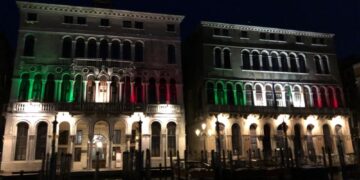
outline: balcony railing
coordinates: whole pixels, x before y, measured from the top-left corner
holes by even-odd
[[[128,68],[132,66],[133,62],[131,61],[118,60],[114,60],[106,59],[108,60],[96,59],[89,59],[81,58],[77,58],[73,60],[75,65],[78,66],[88,66],[99,67],[103,66],[110,67],[124,68]]]
[[[77,112],[100,112],[123,113],[142,112],[151,113],[174,114],[182,113],[182,109],[180,105],[168,104],[170,105],[164,104],[150,104],[146,105],[142,104],[133,104],[111,103],[95,103],[91,102],[87,103],[52,103],[30,102],[13,102],[15,103],[10,103],[6,105],[6,111],[9,112],[23,113],[50,112],[62,111]]]
[[[206,111],[210,113],[217,113],[226,112],[231,113],[250,114],[254,113],[263,114],[280,114],[301,115],[309,115],[313,114],[322,115],[349,115],[351,111],[347,108],[311,108],[289,107],[279,107],[257,106],[239,106],[217,105],[207,105]]]

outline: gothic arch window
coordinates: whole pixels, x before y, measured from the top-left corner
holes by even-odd
[[[124,41],[123,44],[122,51],[123,55],[123,59],[126,60],[132,60],[131,51],[131,43],[128,41]]]
[[[108,49],[108,44],[107,40],[103,39],[102,41],[101,39],[100,46],[100,50],[99,50],[100,52],[99,57],[104,60],[108,58],[108,53],[109,47]]]
[[[35,39],[33,35],[27,35],[25,38],[24,46],[23,55],[26,56],[34,56],[34,49],[35,43]]]
[[[288,107],[292,107],[293,105],[292,93],[291,88],[290,86],[285,86],[285,96],[286,106]]]
[[[302,105],[301,91],[300,87],[296,85],[296,86],[293,87],[293,101],[294,107],[301,107]]]
[[[170,82],[170,103],[173,104],[177,104],[177,96],[176,81],[173,79],[171,79]]]
[[[338,105],[337,107],[344,107],[343,98],[342,97],[342,93],[340,89],[341,88],[336,88],[336,92],[335,90],[336,96],[336,101]]]
[[[227,84],[227,101],[228,105],[233,105],[231,106],[235,105],[234,95],[233,86],[231,84]]]
[[[310,89],[309,87],[305,87],[303,88],[304,94],[305,107],[313,107],[313,104],[311,100],[311,94]]]
[[[28,124],[24,122],[21,122],[17,124],[16,144],[15,149],[15,160],[26,160],[27,141],[28,137],[28,132],[29,126]]]
[[[160,102],[161,104],[165,104],[167,99],[167,93],[166,80],[162,78],[161,80],[160,78],[159,91],[160,95],[159,99],[160,97]]]
[[[240,84],[236,84],[236,93],[237,101],[237,105],[243,105],[245,104],[243,94],[243,89],[241,85]]]
[[[272,151],[271,142],[271,127],[267,122],[264,126],[264,130],[263,145],[264,157],[267,161],[268,160],[271,158]]]
[[[141,103],[143,102],[142,89],[142,83],[141,78],[137,77],[135,80],[135,95],[136,99],[135,102],[137,103]]]
[[[143,44],[140,42],[136,42],[135,45],[135,61],[140,62],[142,62],[144,57],[143,58],[144,54],[143,56],[144,53],[143,50],[144,52]]]
[[[215,97],[214,94],[214,84],[209,82],[207,84],[207,90],[206,88],[207,92],[207,103],[210,104],[215,104],[214,97]]]
[[[32,93],[32,100],[37,102],[41,101],[42,85],[42,76],[39,74],[37,74],[34,79]]]
[[[96,95],[96,99],[95,97],[96,102],[107,102],[107,97],[108,99],[107,93],[108,89],[107,82],[107,77],[103,75],[99,78],[98,91]]]
[[[328,59],[326,56],[322,56],[321,60],[323,69],[323,73],[325,74],[329,74],[330,72],[329,68]]]
[[[20,84],[18,100],[21,101],[26,101],[28,100],[30,84],[29,78],[29,74],[28,73],[21,75],[21,84]]]
[[[310,161],[315,162],[316,162],[316,155],[314,143],[313,138],[312,130],[314,129],[314,125],[310,124],[307,127],[307,132],[306,141],[307,147],[307,151]]]
[[[157,102],[156,87],[156,82],[154,78],[150,78],[149,80],[148,91],[148,100],[150,104],[156,104]]]
[[[173,122],[171,122],[167,124],[167,139],[168,143],[167,144],[168,148],[167,146],[168,153],[172,152],[172,154],[176,154],[175,153],[177,149],[176,148],[176,124]]]
[[[122,89],[123,87],[122,94],[123,92],[122,96],[125,104],[130,104],[131,90],[131,88],[130,77],[126,76],[128,77],[124,77],[123,80],[123,85]]]
[[[316,73],[318,74],[322,74],[322,71],[321,64],[319,56],[315,56],[314,58],[316,69]]]
[[[119,60],[120,58],[120,45],[119,41],[115,40],[113,40],[111,44],[111,57],[112,59],[116,59]]]
[[[114,75],[111,79],[110,90],[111,94],[111,98],[110,101],[114,103],[117,102],[119,102],[119,78],[115,76]]]
[[[46,102],[54,102],[55,90],[55,78],[53,74],[49,74],[47,77],[47,80],[45,85],[44,100]]]
[[[69,102],[70,98],[70,76],[68,75],[64,75],[62,80],[61,89],[61,102]]]
[[[241,68],[246,69],[251,69],[250,56],[248,51],[244,50],[243,49],[241,56],[242,54],[242,59],[243,67]]]
[[[78,103],[82,102],[82,95],[83,89],[82,84],[83,82],[82,77],[81,75],[77,75],[75,79],[74,88],[74,102]]]
[[[293,139],[294,147],[294,152],[298,155],[296,156],[300,158],[303,157],[304,152],[303,154],[302,140],[300,139],[302,139],[301,130],[301,125],[299,124],[295,124],[294,129],[294,141]]]
[[[290,59],[291,72],[298,72],[297,59],[295,55],[293,54],[291,54],[289,55]]]
[[[76,46],[75,57],[80,58],[81,58],[85,57],[85,43],[84,39],[80,38],[79,37],[76,41]]]
[[[47,130],[48,126],[47,123],[43,122],[40,122],[37,126],[36,140],[35,157],[36,160],[41,159],[45,156],[47,144]]]
[[[328,107],[327,98],[327,92],[326,87],[320,87],[320,91],[321,103],[321,107]]]
[[[152,157],[159,157],[160,155],[161,137],[161,126],[159,122],[153,122],[151,125],[151,149]]]
[[[264,52],[263,51],[261,58],[262,56],[261,62],[262,60],[263,67],[262,65],[263,68],[262,69],[267,71],[270,70],[269,58],[268,53]]]
[[[306,63],[306,59],[304,55],[299,55],[298,57],[299,67],[299,71],[303,73],[306,73],[307,71]]]
[[[253,69],[256,70],[260,70],[261,65],[260,64],[259,53],[255,51],[254,52],[253,50],[252,55]]]
[[[282,107],[286,106],[283,101],[283,98],[282,89],[280,85],[275,85],[275,92],[276,106],[278,107]]]
[[[232,125],[232,149],[234,153],[234,154],[239,155],[243,154],[242,153],[242,141],[240,130],[240,126],[236,123]]]
[[[231,69],[231,61],[230,50],[228,49],[224,49],[223,53],[224,59],[223,57],[224,61],[224,68],[227,69]]]
[[[253,104],[253,90],[251,85],[245,85],[246,102],[247,107],[248,106],[252,106]]]
[[[337,103],[334,97],[334,89],[330,87],[328,89],[328,93],[329,107],[335,108],[337,107]]]
[[[221,68],[222,65],[221,60],[221,50],[219,48],[215,48],[214,53],[214,64],[216,68]]]
[[[272,89],[271,85],[266,85],[265,87],[266,103],[267,106],[274,106],[274,93]]]
[[[263,103],[264,98],[263,100],[263,89],[261,85],[257,84],[256,86],[255,84],[255,90],[256,100],[256,104],[257,106],[261,106],[265,105]]]
[[[272,69],[274,71],[279,71],[280,70],[279,66],[278,55],[276,53],[272,53],[271,55]]]
[[[97,58],[97,47],[96,40],[92,39],[88,40],[88,45],[87,43],[88,49],[87,57],[90,58]]]
[[[253,157],[257,157],[256,154],[258,153],[256,153],[258,149],[257,140],[257,135],[256,131],[257,125],[255,124],[251,124],[250,127],[250,148],[252,156]]]
[[[65,58],[71,58],[72,50],[72,39],[70,37],[66,37],[63,39],[62,46],[62,57]]]
[[[218,103],[219,105],[223,105],[225,104],[224,93],[223,85],[220,83],[218,83],[217,86],[217,91]]]
[[[95,86],[95,78],[93,76],[89,76],[87,80],[87,84],[86,82],[87,86],[85,87],[86,89],[86,101],[89,102],[95,102],[95,93],[96,95],[95,91],[96,87]]]
[[[281,53],[280,58],[281,63],[282,71],[286,72],[289,71],[288,60],[287,59],[287,55],[286,54],[282,54]]]
[[[332,153],[333,151],[333,142],[331,133],[330,128],[330,126],[326,124],[322,126],[324,127],[323,128],[324,144],[326,152],[328,152]]]
[[[168,59],[168,63],[171,64],[176,64],[176,55],[175,46],[173,45],[168,45],[168,51],[167,49]]]

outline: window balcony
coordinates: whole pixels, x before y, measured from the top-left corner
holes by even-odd
[[[133,62],[132,61],[118,60],[108,59],[104,60],[100,59],[93,59],[81,58],[77,58],[73,60],[75,66],[90,67],[100,67],[104,66],[109,67],[124,68],[130,68],[133,66]]]

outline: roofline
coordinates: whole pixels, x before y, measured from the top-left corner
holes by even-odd
[[[181,23],[185,16],[181,15],[163,14],[159,13],[155,13],[135,11],[112,9],[93,7],[89,7],[69,5],[57,4],[44,3],[30,2],[20,1],[16,1],[17,5],[19,9],[31,9],[47,11],[51,11],[64,12],[73,13],[97,15],[103,15],[117,17],[125,17],[134,18],[147,19],[159,21],[165,21],[163,20]]]
[[[272,33],[291,34],[291,35],[308,36],[321,37],[328,38],[332,38],[336,35],[335,34],[329,33],[323,33],[307,31],[303,31],[288,29],[274,28],[270,27],[256,26],[248,25],[234,24],[217,22],[207,21],[201,21],[201,26],[206,27],[222,28],[233,29],[250,31],[267,32]]]

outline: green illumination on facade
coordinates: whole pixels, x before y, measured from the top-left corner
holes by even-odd
[[[215,100],[215,104],[218,105],[219,105],[219,101],[217,91],[217,89],[214,89],[214,94],[215,98],[214,96]]]

